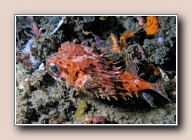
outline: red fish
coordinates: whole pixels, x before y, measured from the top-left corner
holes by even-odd
[[[113,97],[116,101],[120,97],[127,100],[127,97],[139,96],[143,96],[146,101],[152,105],[150,97],[140,91],[148,89],[155,91],[159,94],[165,98],[170,101],[163,89],[160,85],[153,83],[148,82],[138,77],[136,67],[131,58],[127,53],[124,59],[120,59],[121,48],[115,35],[111,34],[105,41],[100,40],[96,35],[95,38],[98,46],[86,46],[82,44],[77,44],[74,42],[64,42],[59,49],[58,52],[49,57],[48,62],[47,60],[46,68],[49,74],[62,83],[74,88],[75,90],[80,91],[84,93],[95,95],[97,97],[106,98],[109,100]]]

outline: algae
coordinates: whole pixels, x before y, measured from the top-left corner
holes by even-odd
[[[86,105],[85,101],[81,100],[79,100],[79,106],[76,112],[76,116],[79,120],[80,119],[84,118],[85,114],[85,112],[87,109],[87,103]]]

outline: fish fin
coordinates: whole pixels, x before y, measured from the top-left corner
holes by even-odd
[[[110,97],[108,96],[106,96],[107,100],[110,101]]]
[[[132,94],[130,94],[132,93],[128,91],[124,93],[129,97],[133,98]]]
[[[74,38],[73,43],[76,43],[77,40],[75,39]]]
[[[126,54],[125,59],[126,59],[125,62],[125,67],[128,72],[136,78],[139,78],[138,74],[137,76],[138,71],[136,66],[133,62],[133,60],[129,54]]]
[[[95,91],[93,91],[94,95],[98,98],[99,98],[99,96],[97,92]]]
[[[138,98],[139,97],[138,92],[134,92],[135,96]]]
[[[153,97],[149,94],[148,94],[145,92],[144,91],[141,95],[142,98],[152,107],[156,107],[156,105],[154,105],[154,101]]]
[[[164,88],[159,84],[155,84],[157,83],[153,84],[152,83],[153,90],[160,94],[162,96],[169,101],[172,102],[168,97],[164,90]]]
[[[108,58],[111,61],[118,61],[120,59],[120,55],[121,49],[119,45],[118,39],[116,37],[112,32],[106,39],[105,41],[100,39],[98,36],[94,35],[95,41],[96,41],[95,43],[95,47],[98,52],[102,55],[102,57]]]
[[[85,93],[87,96],[94,97],[94,96],[93,92],[90,91],[86,89],[82,89],[83,93]]]
[[[126,101],[127,100],[126,96],[121,96],[122,99]]]
[[[112,98],[116,100],[117,100],[119,99],[115,96],[109,96]]]
[[[100,39],[97,35],[94,35],[94,38],[96,42],[95,41],[95,46],[94,46],[97,51],[101,54],[103,54],[105,51],[105,41]]]
[[[107,48],[109,48],[111,53],[120,53],[121,50],[119,45],[118,40],[114,34],[112,33],[107,37],[106,41],[106,45],[110,47]]]

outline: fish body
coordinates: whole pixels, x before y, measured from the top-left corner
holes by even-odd
[[[91,94],[97,97],[101,97],[103,99],[109,99],[113,98],[117,100],[120,97],[126,99],[127,97],[140,96],[140,91],[148,89],[155,91],[164,97],[169,100],[167,96],[160,85],[148,82],[138,77],[137,74],[136,67],[128,54],[123,61],[126,63],[124,66],[118,63],[119,59],[119,55],[121,51],[121,48],[114,34],[111,34],[106,41],[102,41],[95,37],[95,39],[97,42],[97,47],[93,46],[86,46],[82,44],[77,44],[74,42],[64,42],[58,50],[58,52],[49,57],[46,66],[47,72],[56,79],[62,83],[66,84],[68,86],[72,87],[76,90],[84,93]]]

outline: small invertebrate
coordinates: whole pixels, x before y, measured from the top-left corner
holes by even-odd
[[[140,78],[137,74],[137,70],[135,65],[133,62],[131,57],[127,54],[120,59],[120,53],[122,49],[118,42],[117,38],[114,34],[110,34],[106,41],[102,41],[95,37],[96,45],[92,44],[92,46],[86,46],[83,44],[77,44],[74,42],[64,42],[59,49],[58,52],[49,57],[48,62],[47,60],[46,68],[49,74],[62,83],[66,84],[67,86],[72,87],[76,90],[86,94],[93,95],[99,98],[106,99],[112,99],[118,100],[118,98],[122,98],[126,100],[127,98],[135,96],[138,97],[143,95],[140,91],[149,89],[155,91],[159,94],[165,98],[170,101],[163,89],[159,84],[153,83],[148,82]],[[149,97],[144,99],[148,102]],[[149,100],[150,103],[153,100]]]

